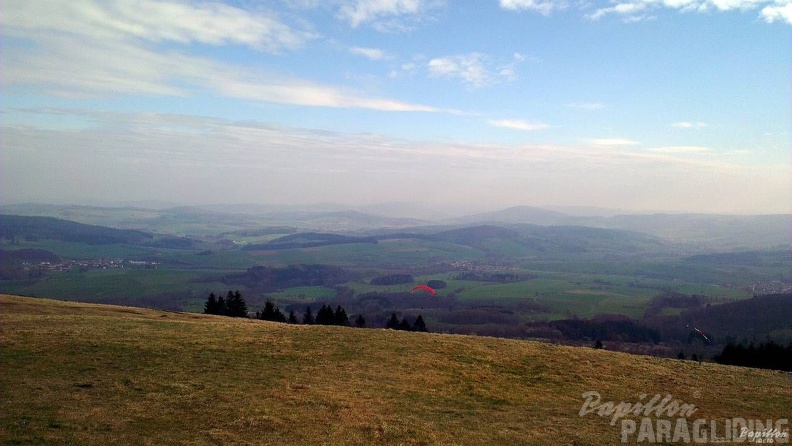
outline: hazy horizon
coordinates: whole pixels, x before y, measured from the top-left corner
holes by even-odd
[[[417,202],[388,202],[366,203],[322,202],[304,204],[284,203],[253,203],[249,202],[231,203],[191,203],[150,200],[133,201],[34,202],[26,201],[5,203],[0,201],[0,206],[36,206],[79,207],[103,209],[115,209],[134,208],[161,211],[173,209],[194,207],[212,211],[233,213],[280,212],[313,212],[317,214],[350,211],[357,211],[366,214],[393,217],[440,219],[462,217],[520,208],[529,208],[556,212],[573,217],[609,217],[621,215],[698,215],[753,216],[792,215],[792,212],[707,212],[661,209],[633,209],[600,207],[583,205],[571,205],[567,206],[519,204],[487,207],[483,204],[460,205],[442,204],[429,204]],[[404,215],[399,214],[400,209],[405,211]]]
[[[159,201],[190,205],[228,203],[289,204],[342,203],[357,207],[397,201],[483,213],[515,206],[578,206],[646,212],[745,214],[792,214],[791,89],[790,31],[792,12],[791,0],[687,0],[679,2],[604,0],[576,4],[560,0],[492,0],[471,4],[436,0],[286,0],[263,3],[232,0],[221,2],[90,0],[35,2],[8,0],[0,12],[2,106],[0,110],[0,204],[23,203],[84,204]]]

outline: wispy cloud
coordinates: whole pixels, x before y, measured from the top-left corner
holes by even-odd
[[[518,77],[516,70],[517,66],[527,58],[519,53],[515,53],[510,62],[500,66],[493,64],[489,56],[476,52],[463,54],[440,57],[431,59],[426,65],[430,76],[435,77],[457,78],[469,86],[477,88],[488,86],[504,81],[515,81]]]
[[[594,146],[601,147],[625,147],[634,146],[640,144],[639,142],[632,140],[624,138],[596,138],[587,140],[588,143]]]
[[[226,97],[255,101],[310,106],[359,108],[388,111],[442,112],[438,107],[373,96],[348,88],[279,75],[277,71],[241,66],[188,54],[180,49],[180,45],[196,42],[218,45],[245,45],[264,51],[277,51],[298,46],[311,36],[292,29],[270,16],[253,14],[225,5],[143,1],[134,9],[128,2],[75,0],[67,2],[52,2],[53,14],[38,14],[39,2],[7,2],[0,17],[5,32],[31,44],[4,47],[4,82],[9,85],[24,85],[34,90],[66,97],[90,97],[124,94],[141,94],[159,96],[195,96],[207,91]],[[166,51],[156,47],[156,41],[170,41]],[[156,14],[143,13],[148,8]]]
[[[376,29],[382,31],[403,31],[410,29],[410,24],[421,20],[422,16],[432,10],[442,5],[445,2],[438,0],[343,0],[337,15],[350,24],[354,28],[364,24],[370,24]]]
[[[520,53],[517,52],[513,54],[512,61],[499,67],[498,70],[498,74],[503,78],[509,81],[516,81],[519,77],[516,71],[518,66],[525,61],[526,61],[527,57]]]
[[[501,120],[488,120],[488,124],[492,126],[507,128],[517,130],[526,131],[530,131],[543,130],[551,127],[547,124],[539,122],[530,122],[522,120],[516,119],[503,119]]]
[[[696,154],[711,153],[713,150],[707,147],[697,146],[669,146],[667,147],[659,147],[646,149],[647,151],[655,153],[674,154]]]
[[[521,10],[528,10],[537,12],[543,15],[550,15],[553,11],[563,9],[567,7],[566,1],[558,0],[547,0],[543,1],[529,0],[499,0],[499,4],[501,8],[508,10],[520,11]]]
[[[780,209],[779,204],[792,202],[788,186],[789,164],[753,166],[712,156],[690,156],[713,153],[702,147],[659,147],[649,150],[624,149],[634,141],[608,138],[606,145],[586,144],[579,146],[483,144],[441,141],[413,141],[372,134],[354,134],[204,117],[150,113],[140,114],[71,110],[41,110],[40,113],[58,113],[60,118],[81,117],[91,124],[78,130],[42,127],[40,118],[27,125],[3,126],[4,146],[0,188],[14,192],[14,198],[30,200],[119,199],[140,199],[153,196],[180,202],[245,202],[271,196],[280,201],[363,200],[375,195],[379,199],[489,200],[521,190],[530,190],[559,203],[586,203],[602,206],[672,207],[680,203],[701,209],[717,208]],[[220,170],[234,182],[210,181]]]
[[[590,111],[603,109],[606,108],[606,105],[602,103],[590,102],[577,102],[575,103],[571,103],[565,104],[566,107],[571,108]]]
[[[671,127],[683,129],[701,129],[707,127],[707,123],[699,121],[700,122],[681,121],[677,122],[671,123]]]
[[[664,9],[676,10],[683,13],[694,12],[705,13],[713,11],[723,12],[736,10],[745,11],[761,8],[759,15],[765,22],[770,23],[777,21],[792,24],[792,2],[788,0],[637,0],[629,1],[611,0],[611,6],[601,7],[586,15],[587,19],[598,20],[609,15],[620,17],[624,22],[634,22],[656,18],[654,13]]]
[[[357,55],[362,56],[371,60],[377,61],[382,60],[388,58],[388,56],[383,50],[374,48],[356,47],[351,47],[349,51],[353,54]]]
[[[436,77],[447,77],[458,78],[469,85],[476,87],[480,87],[491,84],[494,80],[493,75],[485,68],[483,60],[485,55],[478,53],[470,53],[461,55],[441,57],[430,60],[427,65],[430,75]]]
[[[316,36],[313,32],[294,28],[280,20],[277,16],[259,12],[255,13],[221,3],[190,3],[171,1],[142,0],[134,2],[118,0],[94,1],[90,0],[42,1],[33,2],[25,1],[5,1],[0,19],[7,33],[23,37],[45,32],[63,32],[99,40],[108,39],[131,38],[154,42],[200,43],[219,46],[231,44],[242,45],[265,51],[275,52],[286,49],[294,49]]]

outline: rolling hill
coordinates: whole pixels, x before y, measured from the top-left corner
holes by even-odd
[[[534,445],[559,444],[592,445],[620,444],[621,422],[607,415],[583,412],[586,392],[597,392],[603,401],[638,402],[641,395],[670,395],[677,403],[694,405],[696,411],[682,421],[691,430],[694,420],[776,420],[789,416],[792,380],[787,373],[633,355],[525,341],[338,327],[286,325],[253,320],[55,301],[0,295],[0,395],[0,444],[318,444],[445,445],[449,444]],[[648,416],[653,425],[677,423],[680,416]],[[641,423],[642,418],[628,414],[623,419]]]

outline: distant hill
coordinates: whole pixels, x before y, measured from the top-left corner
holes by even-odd
[[[679,404],[693,404],[697,410],[692,416],[659,417],[672,423],[683,417],[687,430],[693,432],[695,419],[787,419],[792,392],[787,374],[765,370],[656,358],[584,348],[494,338],[324,326],[300,326],[245,319],[75,303],[0,295],[0,370],[0,390],[0,444],[276,444],[415,445],[444,444],[544,445],[548,444],[585,445],[621,444],[621,421],[591,413],[580,415],[588,392],[596,392],[605,401],[637,403],[640,395],[670,395]],[[629,415],[623,418],[641,424],[641,418]]]
[[[263,250],[286,249],[304,248],[344,244],[363,243],[377,243],[376,239],[372,237],[352,237],[336,234],[319,233],[307,232],[287,235],[276,239],[266,243],[246,245],[243,250]]]
[[[659,238],[635,232],[619,230],[570,226],[544,226],[523,224],[506,226],[488,225],[473,226],[443,231],[431,235],[435,238],[482,249],[498,250],[503,249],[513,251],[519,248],[526,253],[545,258],[556,258],[587,254],[592,254],[630,256],[648,251],[659,253],[672,253],[674,248]]]
[[[7,239],[19,238],[32,239],[51,239],[84,243],[91,245],[120,244],[139,244],[154,237],[150,234],[135,230],[124,230],[85,224],[48,217],[39,217],[8,215],[0,215],[0,237]]]
[[[647,318],[647,323],[661,333],[664,340],[684,340],[690,336],[694,328],[698,328],[707,334],[713,343],[721,345],[730,340],[738,342],[745,340],[756,342],[764,341],[768,337],[784,344],[792,342],[792,293],[757,296],[747,299],[690,308],[676,315],[656,316]]]
[[[561,225],[570,224],[573,220],[571,216],[567,214],[537,207],[523,206],[517,206],[498,211],[475,214],[467,216],[450,219],[442,223],[468,224],[497,223],[529,224],[544,225]]]
[[[654,214],[652,215],[621,215],[603,219],[590,219],[580,223],[584,225],[622,229],[641,232],[657,236],[671,241],[724,250],[745,249],[792,248],[792,215],[720,215],[698,214]]]
[[[498,226],[523,225],[585,227],[628,231],[658,237],[667,242],[686,245],[689,252],[782,249],[792,249],[792,215],[642,214],[618,214],[613,210],[584,207],[545,207],[517,206],[497,211],[446,218],[452,212],[440,205],[435,208],[404,203],[358,206],[325,203],[314,205],[211,205],[174,207],[163,209],[150,209],[131,207],[110,207],[24,204],[0,206],[0,214],[54,217],[94,225],[184,235],[215,235],[237,231],[263,230],[269,227],[282,227],[304,232],[331,232],[352,235],[379,235],[388,231],[429,233],[469,226],[493,225]]]
[[[529,224],[547,226],[573,226],[623,230],[641,233],[661,238],[669,242],[684,244],[696,249],[738,250],[792,248],[792,215],[726,215],[704,214],[629,214],[615,215],[605,212],[595,212],[589,209],[573,214],[575,208],[568,208],[569,214],[536,207],[518,206],[498,211],[472,215],[444,221],[450,223],[474,225],[489,224]]]

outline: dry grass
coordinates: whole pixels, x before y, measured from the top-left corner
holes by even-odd
[[[677,400],[698,406],[695,418],[789,418],[792,401],[792,379],[785,373],[628,355],[605,351],[500,339],[313,326],[308,327],[190,314],[63,302],[0,295],[0,442],[6,444],[189,444],[202,445],[225,444],[398,444],[411,445],[618,444],[620,429],[597,415],[578,416],[584,391],[597,390],[605,400],[636,402],[639,394],[672,393]]]

